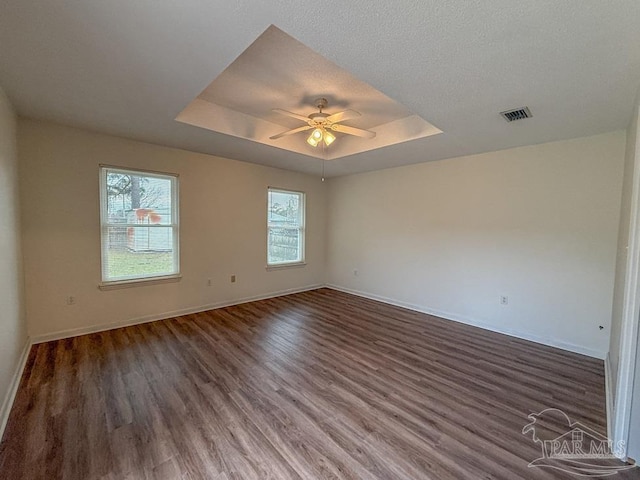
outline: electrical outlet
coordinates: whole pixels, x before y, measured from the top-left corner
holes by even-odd
[[[69,305],[74,305],[76,302],[76,298],[73,296],[67,296],[66,299],[66,304]]]
[[[356,276],[360,275],[359,274],[358,269],[354,269],[353,271],[353,275]]]
[[[236,281],[236,275],[231,275],[230,279],[231,283],[235,283]]]
[[[210,286],[208,287],[212,286],[212,280],[210,277],[207,281],[207,286]]]
[[[508,296],[502,295],[499,298],[499,303],[502,305],[508,305],[509,301]]]

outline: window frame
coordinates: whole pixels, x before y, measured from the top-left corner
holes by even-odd
[[[143,284],[153,284],[178,281],[181,279],[179,201],[179,174],[103,164],[99,164],[100,214],[101,281],[99,285],[100,289],[107,290],[113,288],[121,288]],[[133,275],[111,279],[107,279],[107,255],[108,229],[115,225],[125,227],[141,227],[140,224],[124,223],[113,224],[108,222],[108,210],[107,173],[117,173],[167,179],[171,180],[171,223],[165,224],[147,224],[141,225],[150,228],[172,228],[173,272],[159,275]]]
[[[306,265],[305,254],[306,256],[306,192],[269,186],[267,189],[266,215],[267,213],[266,226],[266,269],[270,270],[291,267],[303,266]],[[301,211],[300,220],[300,225],[297,227],[286,227],[269,224],[269,209],[270,205],[269,196],[270,192],[299,195],[299,200],[300,204],[299,209]],[[278,262],[273,263],[269,261],[270,234],[271,228],[290,229],[299,231],[299,260],[292,261]]]

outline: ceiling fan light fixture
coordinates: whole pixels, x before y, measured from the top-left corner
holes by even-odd
[[[315,147],[319,144],[320,140],[318,140],[314,137],[315,131],[307,138],[307,143],[313,147]]]
[[[354,127],[343,125],[339,122],[350,120],[359,117],[361,114],[353,110],[346,110],[332,114],[324,113],[322,110],[327,107],[327,100],[323,98],[316,99],[316,106],[320,112],[313,113],[305,117],[299,114],[280,109],[274,109],[273,112],[283,115],[294,118],[299,121],[303,121],[306,125],[296,128],[291,129],[269,137],[270,140],[275,140],[285,136],[292,135],[300,132],[312,130],[311,133],[306,140],[309,145],[316,147],[323,142],[328,147],[336,140],[336,136],[329,130],[337,131],[343,134],[352,135],[364,138],[373,138],[377,135],[375,132]]]
[[[323,138],[326,145],[327,146],[331,145],[336,138],[331,132],[325,130]]]
[[[319,128],[315,128],[310,135],[307,140],[307,141],[311,146],[316,147],[323,139],[323,138],[326,133],[323,129]]]

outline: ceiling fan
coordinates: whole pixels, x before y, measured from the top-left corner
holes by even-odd
[[[350,120],[361,116],[361,114],[353,110],[347,110],[333,114],[324,113],[322,110],[326,108],[328,104],[327,98],[320,98],[315,101],[316,108],[320,111],[311,114],[306,117],[295,113],[280,109],[273,109],[274,112],[297,119],[306,123],[306,125],[286,131],[270,137],[271,141],[282,137],[310,130],[313,130],[307,139],[307,143],[314,147],[323,142],[328,146],[337,138],[330,132],[333,131],[370,139],[376,137],[376,132],[343,125],[339,122]]]

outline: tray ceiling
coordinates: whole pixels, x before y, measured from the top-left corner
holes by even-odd
[[[402,105],[323,57],[272,24],[196,98],[175,119],[181,122],[317,158],[334,159],[437,134],[441,131]],[[310,132],[303,132],[274,140],[268,138],[285,130],[305,125],[300,122],[277,113],[272,110],[278,107],[304,116],[317,111],[313,100],[320,97],[329,99],[325,112],[331,114],[348,108],[360,112],[362,116],[343,124],[376,132],[376,138],[368,139],[337,133],[337,140],[327,147],[322,144],[314,148],[305,141]]]

